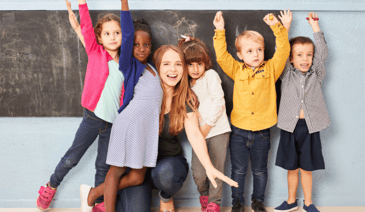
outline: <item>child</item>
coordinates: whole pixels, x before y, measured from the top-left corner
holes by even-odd
[[[221,86],[221,81],[219,76],[214,70],[210,69],[212,65],[208,49],[203,42],[196,38],[190,37],[186,37],[185,39],[181,39],[178,45],[184,53],[188,67],[189,78],[192,89],[198,97],[199,101],[199,112],[201,116],[200,123],[200,129],[207,144],[209,156],[215,168],[221,172],[224,172],[224,167],[229,139],[230,125],[225,110],[225,106],[224,93]],[[222,195],[222,181],[217,179],[217,188],[214,188],[209,182],[204,168],[193,150],[192,157],[192,167],[194,179],[199,191],[201,207],[202,211],[212,211],[210,212],[220,211],[220,207]]]
[[[39,209],[44,210],[48,208],[53,198],[57,188],[70,170],[76,166],[86,151],[99,135],[98,149],[96,161],[95,165],[96,169],[95,180],[95,186],[103,183],[109,167],[105,162],[112,123],[118,114],[118,110],[121,105],[123,96],[122,87],[124,76],[118,69],[119,56],[118,52],[121,45],[121,28],[119,24],[120,18],[112,14],[107,14],[99,19],[94,30],[85,4],[80,10],[81,17],[83,20],[81,27],[82,33],[85,40],[85,48],[88,55],[88,63],[81,103],[85,109],[83,119],[77,131],[72,145],[61,159],[50,179],[50,182],[40,188],[38,197],[36,203]],[[97,203],[103,200],[98,198]]]
[[[303,210],[309,212],[318,212],[317,208],[312,203],[312,171],[325,168],[319,131],[325,129],[330,123],[326,107],[321,89],[321,84],[326,72],[324,64],[328,54],[327,45],[324,36],[318,24],[318,15],[309,12],[308,21],[312,28],[315,40],[315,47],[311,38],[303,37],[295,37],[290,40],[291,52],[289,60],[284,71],[281,76],[282,82],[282,95],[278,118],[278,126],[281,130],[280,142],[277,153],[276,165],[288,170],[288,200],[273,210],[277,212],[282,211],[295,211],[298,207],[296,196],[297,188],[299,181],[299,169],[301,174],[301,182],[305,200],[304,201]],[[291,19],[286,25],[290,26]]]
[[[264,62],[264,41],[262,35],[254,31],[245,31],[238,36],[235,42],[238,58],[244,61],[243,63],[237,61],[228,53],[225,38],[224,21],[221,12],[217,12],[213,23],[216,28],[214,39],[214,46],[216,53],[217,61],[225,73],[235,81],[233,95],[233,109],[231,115],[231,127],[232,131],[229,145],[232,165],[231,175],[232,179],[238,182],[239,188],[232,187],[232,202],[233,206],[232,211],[236,212],[240,212],[244,211],[244,185],[249,161],[251,158],[251,167],[254,181],[251,208],[256,212],[266,211],[264,205],[264,201],[267,178],[267,170],[268,154],[270,147],[270,128],[277,123],[275,83],[283,70],[290,51],[287,31],[280,23],[275,16],[271,14],[267,14],[264,18],[265,23],[269,25],[273,31],[276,38],[277,49],[272,59]]]
[[[125,95],[123,104],[112,128],[106,163],[111,166],[105,178],[105,182],[92,190],[90,186],[82,185],[80,189],[82,205],[85,211],[90,211],[90,199],[100,196],[104,193],[105,203],[105,210],[109,212],[115,212],[116,193],[119,188],[120,191],[120,179],[128,166],[132,170],[128,173],[134,175],[130,180],[128,185],[123,185],[124,187],[134,186],[143,183],[147,167],[155,167],[156,163],[158,147],[159,123],[159,118],[160,110],[163,94],[158,74],[154,67],[147,63],[151,50],[152,33],[150,28],[144,20],[133,23],[127,0],[122,0],[121,23],[122,32],[123,36],[121,48],[121,55],[119,59],[119,68],[123,73],[125,77]],[[100,209],[104,207],[104,203],[96,206]]]

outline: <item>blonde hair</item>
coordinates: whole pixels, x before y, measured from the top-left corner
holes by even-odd
[[[169,131],[170,135],[174,136],[180,133],[184,127],[184,120],[187,114],[186,111],[186,103],[196,112],[199,105],[198,98],[189,86],[188,77],[188,73],[187,66],[185,61],[184,54],[181,49],[173,45],[163,45],[156,50],[153,57],[153,62],[159,74],[162,60],[163,56],[168,50],[172,50],[178,53],[182,62],[183,68],[183,75],[181,79],[174,88],[174,92],[172,100],[173,105],[171,105],[171,109],[169,113],[170,122],[169,127]],[[164,126],[164,113],[166,109],[166,100],[164,95],[162,102],[159,123],[159,134],[161,134]],[[165,92],[163,85],[162,88]]]
[[[252,41],[262,44],[264,46],[265,46],[264,41],[264,37],[259,33],[255,31],[249,30],[245,30],[247,31],[244,31],[239,35],[236,37],[235,44],[235,46],[238,52],[240,52],[242,47],[241,44],[242,43],[241,40],[244,39],[250,39]]]

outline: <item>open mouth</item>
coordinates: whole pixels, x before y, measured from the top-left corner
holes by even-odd
[[[303,68],[309,68],[309,64],[307,63],[303,63],[305,64],[300,64],[300,67]]]
[[[167,75],[168,78],[175,79],[177,78],[177,75]]]

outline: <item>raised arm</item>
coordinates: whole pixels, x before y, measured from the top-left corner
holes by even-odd
[[[205,169],[208,177],[214,187],[217,187],[217,184],[214,179],[216,178],[220,179],[225,182],[231,186],[233,186],[238,187],[238,183],[232,180],[216,169],[213,166],[209,157],[206,142],[199,129],[198,122],[198,116],[195,112],[191,112],[187,114],[187,116],[184,121],[184,125],[187,136],[188,139],[191,145],[199,160]]]
[[[122,7],[121,10],[121,17],[120,15],[121,21],[122,40],[121,49],[121,55],[119,59],[119,68],[123,73],[125,76],[130,74],[129,71],[131,71],[131,67],[130,69],[133,54],[134,34],[134,29],[133,22],[130,11],[129,10],[128,1],[126,0],[121,0]]]
[[[290,53],[290,45],[288,39],[288,33],[287,29],[283,26],[273,14],[269,13],[264,18],[265,23],[269,25],[273,31],[276,38],[276,44],[277,48],[275,53],[274,54],[273,58],[270,59],[267,63],[267,65],[273,73],[275,80],[276,81],[280,76],[284,69],[285,65]]]
[[[327,44],[324,37],[324,33],[321,31],[318,23],[318,19],[314,20],[313,18],[318,18],[318,14],[316,14],[312,12],[308,14],[308,22],[311,26],[314,34],[315,47],[315,51],[313,59],[313,63],[312,65],[314,70],[318,76],[321,83],[326,73],[326,70],[324,64],[326,59],[328,55],[328,51]]]
[[[91,54],[93,52],[98,50],[99,45],[97,42],[95,35],[94,30],[90,16],[88,6],[87,8],[86,0],[79,0],[79,5],[80,21],[81,31],[83,38],[84,36],[85,49],[87,53],[87,54]]]
[[[280,11],[280,13],[279,17],[284,27],[287,29],[288,33],[290,28],[293,16],[291,11],[289,10],[282,10],[284,11]],[[282,80],[288,72],[289,69],[291,65],[289,58],[288,58],[286,62],[285,67],[280,77]],[[289,56],[290,58],[290,55]]]
[[[283,25],[283,26],[287,29],[288,33],[291,25],[292,19],[293,15],[292,17],[292,12],[290,10],[289,8],[289,10],[285,11],[287,10],[280,11],[280,15],[278,16],[281,21]]]
[[[81,32],[81,28],[78,21],[77,20],[75,15],[71,8],[71,2],[70,2],[67,0],[66,0],[66,4],[69,15],[69,20],[72,27],[76,33],[78,37],[85,48],[84,36],[83,38],[83,36]]]
[[[235,80],[235,71],[239,69],[241,65],[240,63],[233,58],[231,54],[228,53],[227,48],[225,32],[224,25],[224,20],[222,14],[220,11],[216,13],[213,23],[216,28],[215,33],[213,40],[214,47],[218,64],[219,64],[222,69],[228,76],[234,80]]]

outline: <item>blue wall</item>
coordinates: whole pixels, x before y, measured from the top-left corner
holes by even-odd
[[[258,0],[234,0],[222,3],[216,0],[200,1],[178,1],[171,3],[163,0],[147,1],[141,0],[130,4],[131,9],[187,9],[192,8],[200,10],[209,9],[213,10],[224,9],[295,9],[290,37],[301,35],[312,37],[312,32],[311,28],[304,19],[309,11],[316,10],[320,15],[320,27],[324,31],[329,50],[329,56],[326,63],[327,73],[323,83],[323,90],[331,121],[331,126],[321,132],[322,143],[326,166],[326,170],[314,172],[313,193],[313,201],[319,206],[365,206],[364,196],[365,184],[363,177],[365,173],[363,167],[365,163],[365,143],[362,137],[365,132],[365,113],[363,107],[365,103],[365,72],[363,63],[364,57],[365,42],[363,38],[365,34],[365,5],[362,0],[352,0],[345,4],[340,0],[294,0],[290,1],[276,0],[269,2]],[[0,208],[34,207],[39,187],[49,181],[50,176],[59,160],[70,145],[80,122],[82,118],[0,118],[0,135],[1,141],[0,156],[2,160],[0,166],[1,174],[0,189]],[[80,207],[79,198],[79,185],[83,183],[93,185],[94,167],[96,145],[92,145],[77,167],[72,170],[59,188],[52,207],[63,208],[73,208]],[[272,145],[269,162],[269,180],[267,190],[266,205],[272,207],[281,203],[287,196],[286,171],[274,165],[278,141],[278,129],[274,127],[272,131]],[[36,2],[29,0],[0,0],[0,9],[5,10],[54,10],[65,9],[64,1],[50,0],[42,2]],[[183,188],[174,198],[178,206],[199,206],[197,190],[190,174]],[[120,9],[120,0],[103,1],[88,0],[91,9]],[[226,185],[224,189],[223,206],[230,206],[230,188]],[[248,177],[246,185],[246,194],[250,194],[252,190],[252,177]],[[191,148],[188,144],[184,144],[185,154],[190,160],[191,154]],[[72,0],[73,8],[77,10],[77,1]],[[300,186],[297,197],[303,199]],[[229,174],[229,161],[227,161],[226,173]],[[0,104],[7,104],[2,102],[0,97]],[[247,200],[251,195],[246,195]]]

